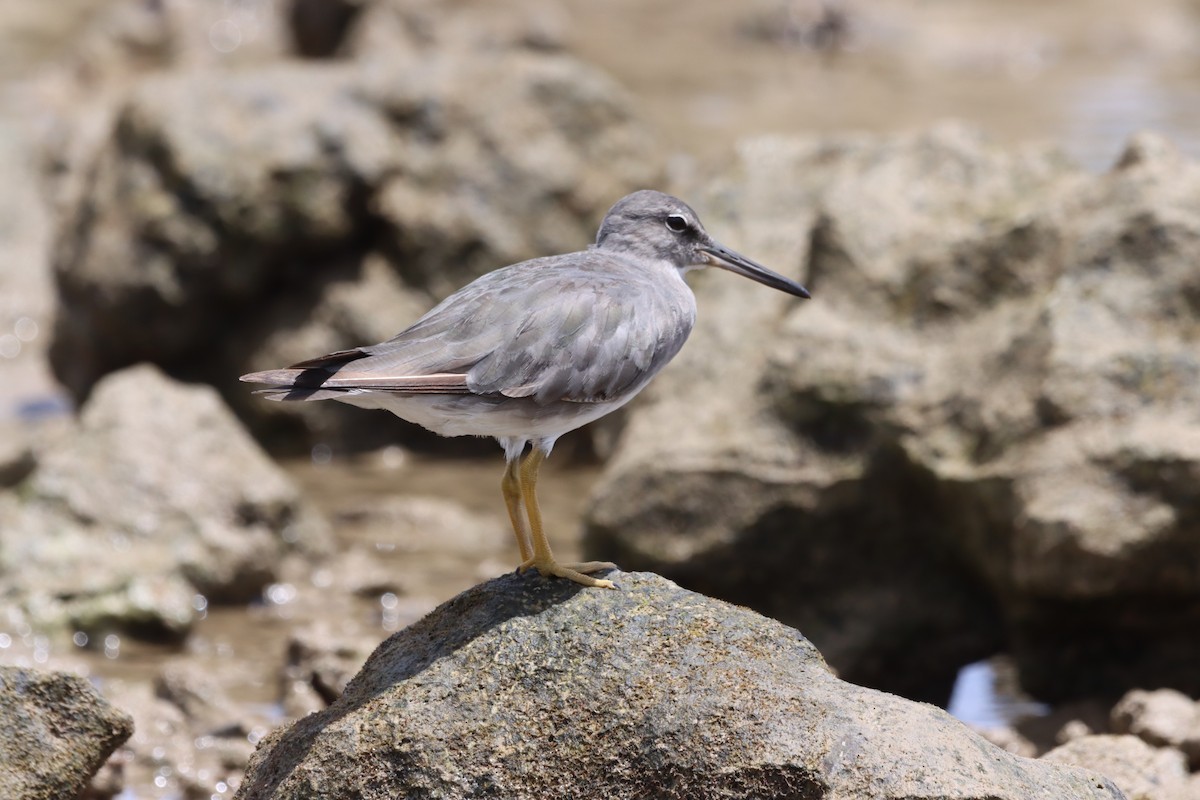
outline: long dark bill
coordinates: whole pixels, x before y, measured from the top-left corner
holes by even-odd
[[[767,286],[792,295],[807,299],[812,296],[804,286],[769,269],[714,241],[701,249],[709,258],[710,264],[743,276]]]

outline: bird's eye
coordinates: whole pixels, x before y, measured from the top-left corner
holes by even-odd
[[[665,223],[669,230],[676,233],[681,233],[687,230],[689,226],[686,218],[680,215],[670,215],[666,218]]]

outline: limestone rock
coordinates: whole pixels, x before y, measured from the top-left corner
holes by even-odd
[[[317,624],[304,629],[294,631],[288,640],[286,662],[283,674],[285,686],[291,691],[298,692],[301,685],[312,691],[325,706],[332,703],[344,692],[347,685],[369,655],[378,640],[373,631],[365,632],[347,631],[346,626],[337,627],[331,624]]]
[[[833,677],[816,649],[796,631],[742,609],[688,592],[652,574],[615,573],[619,591],[585,590],[563,581],[511,574],[467,591],[381,645],[333,705],[271,735],[259,746],[236,797],[242,800],[325,797],[500,796],[515,798],[602,796],[648,797],[1009,798],[1121,798],[1120,791],[1096,775],[1013,756],[994,747],[936,708],[848,684]]]
[[[0,666],[0,783],[8,800],[60,800],[79,796],[109,755],[132,734],[133,724],[129,716],[113,707],[83,678],[62,673],[45,673],[23,668]]]
[[[913,135],[805,140],[761,139],[744,145],[741,166],[697,203],[711,230],[721,231],[723,211],[737,207],[743,224],[733,246],[803,280],[814,292],[811,302],[791,301],[711,275],[698,280],[699,324],[689,344],[633,415],[588,516],[589,553],[665,573],[700,591],[743,603],[802,628],[848,680],[942,701],[959,666],[995,652],[1013,652],[1025,687],[1046,698],[1122,692],[1132,685],[1166,685],[1200,693],[1200,673],[1187,666],[1200,657],[1199,525],[1193,487],[1200,476],[1200,361],[1195,320],[1200,300],[1200,166],[1153,137],[1136,138],[1116,169],[1087,176],[1049,153],[999,150],[956,127]]]
[[[1200,770],[1200,704],[1179,692],[1167,689],[1154,691],[1134,690],[1125,695],[1112,711],[1112,727],[1115,732],[1133,734],[1154,747],[1174,747],[1187,755],[1192,770]]]
[[[53,258],[61,312],[50,356],[57,375],[77,397],[84,397],[102,374],[137,361],[153,361],[179,377],[201,378],[228,388],[247,413],[266,413],[234,379],[244,372],[310,357],[316,352],[384,340],[414,321],[433,302],[482,272],[525,258],[581,248],[594,238],[596,222],[613,199],[656,178],[645,134],[622,91],[606,77],[564,54],[517,48],[446,47],[425,51],[399,47],[347,61],[285,62],[236,71],[160,73],[133,84],[93,154],[71,170],[83,182],[63,199]],[[312,414],[308,424],[328,434],[346,410],[321,404],[322,408],[270,409],[278,414]],[[379,414],[355,417],[381,439]]]
[[[199,678],[198,685],[177,683],[198,678],[194,665],[169,665],[152,687],[149,682],[114,680],[106,687],[106,693],[133,717],[137,731],[119,752],[127,785],[136,791],[161,792],[162,796],[193,798],[218,796],[239,780],[253,748],[251,743],[265,733],[265,721],[254,715],[244,703],[235,708],[211,679]],[[225,709],[234,716],[227,716],[219,709]]]
[[[30,444],[21,437],[10,430],[6,430],[0,437],[0,489],[10,487],[17,484],[32,472],[36,463],[35,454]]]
[[[244,738],[248,733],[250,726],[236,704],[225,694],[216,677],[203,668],[182,659],[178,659],[164,666],[154,682],[155,696],[170,703],[179,709],[188,720],[192,728],[202,736],[235,736]]]
[[[1079,738],[1049,752],[1043,758],[1049,762],[1075,765],[1099,772],[1109,778],[1132,800],[1186,800],[1190,795],[1182,793],[1195,783],[1189,781],[1184,758],[1179,751],[1170,749],[1156,749],[1134,736],[1096,735]]]
[[[279,559],[285,552],[318,553],[327,550],[329,534],[324,522],[303,501],[296,487],[248,436],[211,388],[183,386],[149,366],[138,366],[106,378],[83,409],[76,432],[42,453],[35,471],[16,490],[0,495],[0,568],[5,574],[5,600],[25,607],[38,625],[65,624],[99,637],[115,630],[171,641],[185,635],[195,615],[194,597],[199,593],[212,602],[243,602],[256,597],[275,577]]]

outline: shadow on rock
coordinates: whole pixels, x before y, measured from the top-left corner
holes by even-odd
[[[449,657],[495,628],[521,617],[536,617],[556,605],[564,603],[584,589],[579,584],[511,573],[456,596],[425,618],[386,640],[372,655],[365,666],[331,707],[306,717],[266,740],[255,760],[269,747],[272,756],[256,769],[253,780],[249,776],[239,796],[272,797],[306,773],[312,761],[322,759],[319,744],[327,736],[337,737],[335,732],[362,710],[392,689],[424,674],[433,664]],[[388,728],[387,719],[379,718],[377,724]],[[531,640],[525,646],[531,649],[537,644]]]

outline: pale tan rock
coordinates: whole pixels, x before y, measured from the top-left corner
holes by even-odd
[[[1076,739],[1046,754],[1042,760],[1058,763],[1080,766],[1104,775],[1117,785],[1129,800],[1174,800],[1187,785],[1188,781],[1185,758],[1179,751],[1168,748],[1156,749],[1136,737],[1127,735],[1094,735]]]
[[[1132,734],[1155,746],[1176,748],[1188,757],[1192,770],[1200,769],[1200,703],[1177,691],[1166,689],[1153,691],[1135,690],[1128,692],[1112,710],[1112,727],[1115,732]]]
[[[1200,693],[1200,602],[1196,536],[1194,488],[1200,480],[1200,357],[1194,321],[1200,308],[1200,165],[1157,137],[1141,134],[1110,173],[1088,175],[1046,152],[1002,150],[959,128],[945,127],[911,135],[749,140],[739,163],[698,207],[712,232],[812,288],[811,302],[768,296],[711,274],[697,278],[699,321],[690,343],[631,417],[588,514],[588,555],[661,572],[700,590],[760,609],[803,629],[848,679],[944,703],[957,666],[989,652],[1013,652],[1024,685],[1044,700],[1110,694],[1138,685],[1164,685]]]

